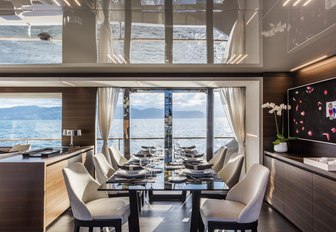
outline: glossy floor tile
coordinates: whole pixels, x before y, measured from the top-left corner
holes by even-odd
[[[176,201],[170,202],[158,201],[154,202],[150,205],[146,204],[143,208],[140,217],[140,231],[145,232],[180,232],[189,231],[189,227],[191,211],[191,199],[187,200],[186,205]],[[283,217],[276,211],[272,209],[266,202],[263,206],[260,217],[258,229],[259,232],[294,232],[301,231]],[[71,213],[71,210],[68,210],[51,225],[48,227],[47,232],[73,232],[73,221]],[[126,223],[123,227],[123,231],[128,231],[128,224]],[[80,232],[85,232],[89,230],[86,228],[81,228]],[[100,231],[100,228],[95,228],[94,232]],[[112,227],[109,231],[114,231]]]

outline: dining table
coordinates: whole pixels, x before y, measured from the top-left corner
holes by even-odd
[[[132,178],[120,176],[117,171],[113,176],[98,188],[98,191],[105,191],[109,192],[127,190],[129,191],[130,214],[129,219],[129,231],[136,232],[140,231],[139,222],[139,211],[138,192],[143,191],[189,191],[192,195],[192,207],[190,223],[190,231],[194,232],[198,231],[201,218],[200,217],[200,211],[201,191],[212,191],[210,190],[228,192],[229,188],[223,180],[214,171],[211,175],[196,177],[192,175],[188,175],[183,172],[185,169],[186,164],[194,164],[193,161],[189,163],[185,160],[182,162],[166,162],[163,158],[156,162],[155,167],[146,169],[146,174],[140,178],[136,177]],[[138,165],[140,160],[146,157],[141,158],[134,156],[132,156],[128,163]],[[198,159],[200,164],[207,164],[206,160],[202,159]],[[146,159],[151,160],[148,156]]]

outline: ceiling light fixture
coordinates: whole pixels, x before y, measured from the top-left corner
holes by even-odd
[[[119,60],[118,56],[114,55],[113,56],[117,61],[117,63],[123,63]]]
[[[70,86],[75,87],[76,85],[72,83],[65,81],[61,81],[62,83]]]
[[[78,1],[79,0],[74,0],[78,6],[82,6],[81,5]]]
[[[70,3],[66,0],[62,0],[70,7],[71,7]]]
[[[141,87],[143,87],[143,84],[139,81],[137,81],[138,85]]]
[[[52,1],[58,6],[60,6],[60,3],[58,1],[54,0]]]
[[[241,53],[237,58],[233,60],[231,64],[234,64],[237,60],[238,62],[239,58],[243,55]]]
[[[209,87],[213,87],[214,82],[213,81],[209,83],[208,86]]]
[[[288,1],[284,2],[282,6],[286,6],[291,0],[286,0]]]
[[[302,0],[298,0],[292,5],[295,6]]]
[[[126,60],[119,54],[119,58],[123,61],[123,63],[127,64]]]
[[[236,64],[238,64],[242,62],[248,55],[246,53],[239,61],[238,60]]]
[[[327,58],[327,55],[323,55],[325,56],[322,56],[318,58],[311,61],[305,63],[290,70],[292,72],[307,66],[314,63],[324,59]]]
[[[308,5],[312,0],[309,0],[307,1],[302,5],[304,6]]]
[[[112,59],[112,62],[116,64],[117,63],[115,59],[109,54],[107,54],[107,56],[111,61]]]
[[[254,17],[257,13],[257,11],[254,12],[254,13],[246,23],[247,26]],[[256,10],[257,10],[257,9],[256,8]]]
[[[230,62],[237,56],[235,54],[225,63],[230,64]]]

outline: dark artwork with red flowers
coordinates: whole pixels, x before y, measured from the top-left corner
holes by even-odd
[[[298,137],[298,139],[312,140],[336,144],[336,77],[328,80],[294,88],[288,90],[288,104],[292,106],[292,108],[289,112],[289,136]]]

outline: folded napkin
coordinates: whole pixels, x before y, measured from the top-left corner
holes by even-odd
[[[147,151],[141,151],[143,150],[139,151],[138,153],[134,154],[136,157],[151,157],[152,155]]]
[[[195,170],[201,170],[210,169],[212,166],[212,164],[201,164],[195,165],[187,163],[183,164],[185,165],[185,168]]]
[[[143,167],[142,167],[138,165],[130,164],[126,164],[124,165],[118,165],[119,168],[123,170],[135,171],[138,170],[143,170]]]
[[[196,148],[196,147],[194,144],[193,146],[181,147],[182,150],[191,150]]]
[[[153,146],[141,146],[142,149],[155,149],[155,147]]]
[[[185,153],[185,156],[189,158],[194,158],[203,157],[204,155],[204,153],[199,153],[196,151],[194,152],[189,152]]]

